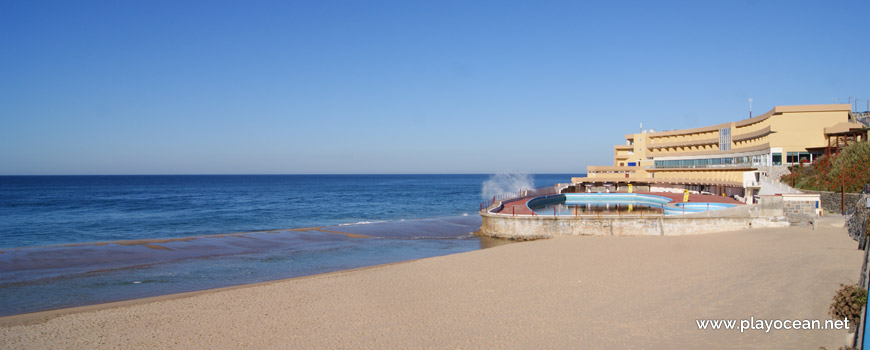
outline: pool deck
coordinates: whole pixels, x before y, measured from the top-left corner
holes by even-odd
[[[502,214],[517,215],[536,215],[533,211],[528,208],[527,203],[535,197],[505,202],[502,210],[498,212]],[[732,198],[712,195],[690,194],[688,202],[703,203],[716,203],[739,204],[745,204]],[[682,202],[683,195],[682,193],[660,192],[633,192],[636,194],[642,194],[659,196],[669,198],[674,202]],[[628,193],[626,192],[609,192],[612,193]]]

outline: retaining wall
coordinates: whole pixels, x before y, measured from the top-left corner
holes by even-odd
[[[782,194],[783,202],[783,211],[789,222],[793,226],[811,226],[820,213],[820,195],[816,194]]]
[[[841,214],[843,214],[841,200],[843,195],[839,192],[815,191],[800,189],[803,193],[818,194],[821,196],[821,204],[823,209],[830,212]],[[846,207],[846,213],[851,212],[856,202],[862,197],[862,193],[845,193]]]
[[[782,227],[790,225],[785,217],[668,217],[634,217],[630,216],[614,217],[572,216],[511,216],[486,213],[482,213],[482,223],[479,233],[487,236],[523,240],[543,239],[561,235],[597,235],[620,236],[655,235],[685,235],[721,232],[764,227]]]

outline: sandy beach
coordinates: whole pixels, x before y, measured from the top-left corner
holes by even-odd
[[[483,250],[402,263],[226,289],[67,311],[0,318],[0,349],[122,348],[126,349],[253,348],[591,348],[616,347],[634,349],[702,348],[707,349],[836,348],[844,343],[845,330],[746,330],[698,330],[696,319],[828,319],[827,308],[840,283],[856,283],[863,255],[842,228],[824,224],[816,228],[760,229],[726,233],[670,237],[560,237],[548,240],[510,244]]]

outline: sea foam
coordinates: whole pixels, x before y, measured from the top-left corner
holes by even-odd
[[[489,199],[500,194],[505,193],[517,192],[523,190],[534,189],[534,177],[529,174],[513,174],[501,173],[491,175],[488,179],[483,182],[481,190],[481,195],[483,199]]]

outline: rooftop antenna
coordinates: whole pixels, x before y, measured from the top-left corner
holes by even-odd
[[[752,118],[752,98],[749,98],[749,117]]]
[[[643,131],[643,124],[641,121],[639,127],[640,129],[641,134]]]

